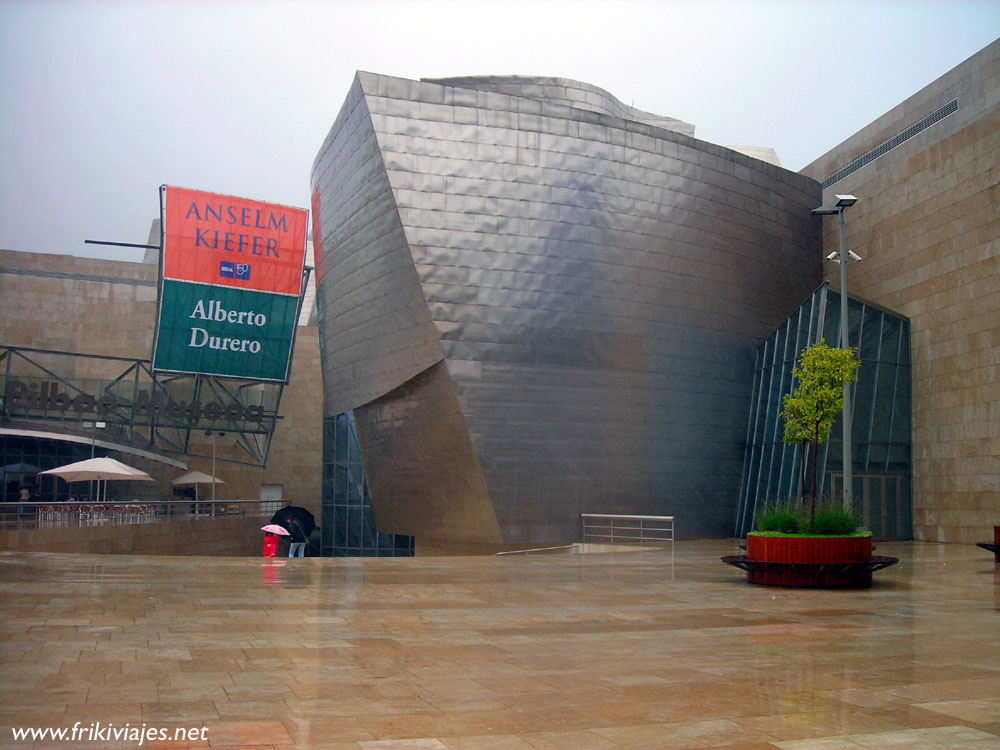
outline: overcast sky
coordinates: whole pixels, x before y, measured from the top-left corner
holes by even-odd
[[[409,78],[496,74],[540,75],[573,78],[602,87],[628,105],[695,124],[696,137],[722,145],[773,146],[785,167],[797,171],[1000,36],[1000,0],[838,0],[786,2],[739,1],[462,2],[364,0],[308,1],[0,0],[0,248],[139,260],[143,252],[83,244],[85,239],[143,243],[159,210],[158,185],[172,184],[308,208],[311,164],[346,95],[357,69]]]

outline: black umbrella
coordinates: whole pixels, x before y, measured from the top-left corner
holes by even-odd
[[[281,509],[272,516],[271,523],[280,525],[287,529],[290,521],[295,519],[301,526],[304,534],[308,538],[316,527],[315,519],[313,514],[304,508],[297,506],[288,506]]]

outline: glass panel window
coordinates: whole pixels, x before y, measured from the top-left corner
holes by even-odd
[[[380,533],[376,530],[351,412],[324,419],[323,518],[323,554],[333,556],[392,556],[413,555],[412,538]]]
[[[851,345],[857,348],[859,358],[863,361],[878,361],[879,349],[881,339],[883,312],[869,306],[863,306],[863,324],[860,333],[860,344],[857,339],[852,337]]]
[[[881,362],[898,362],[900,331],[902,327],[903,321],[891,315],[884,315],[882,337],[879,358]]]
[[[859,383],[852,389],[852,487],[854,500],[887,538],[909,539],[912,535],[910,484],[911,423],[910,400],[909,326],[907,320],[854,300],[848,300],[850,342],[858,348],[862,361]],[[789,499],[802,493],[800,459],[804,450],[808,459],[804,469],[806,493],[810,492],[815,462],[820,484],[825,492],[842,487],[841,417],[836,418],[827,440],[821,444],[814,462],[812,446],[784,446],[781,413],[784,395],[792,391],[791,367],[803,349],[822,337],[830,347],[839,347],[840,296],[825,284],[757,349],[757,367],[750,397],[750,418],[735,532],[739,537],[751,530],[754,512],[767,501]],[[892,485],[894,494],[883,491],[885,475],[897,476]],[[877,491],[872,492],[872,476],[879,476]],[[796,335],[802,330],[814,332],[810,335]],[[813,310],[812,324],[805,322]]]
[[[343,415],[339,415],[335,420],[335,437],[333,449],[333,460],[339,462],[346,462],[348,458],[349,425],[347,420]]]

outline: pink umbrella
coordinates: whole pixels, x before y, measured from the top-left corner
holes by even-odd
[[[289,532],[281,526],[276,524],[269,524],[262,527],[261,528],[262,531],[278,535],[285,536],[290,536]]]

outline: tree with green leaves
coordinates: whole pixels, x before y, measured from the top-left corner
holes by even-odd
[[[783,439],[786,444],[813,443],[813,468],[811,502],[811,516],[815,512],[818,446],[826,440],[835,418],[843,409],[843,385],[857,383],[860,364],[854,348],[847,349],[831,348],[822,340],[803,350],[794,369],[795,387],[792,393],[785,395],[781,415],[784,421],[784,434]]]

